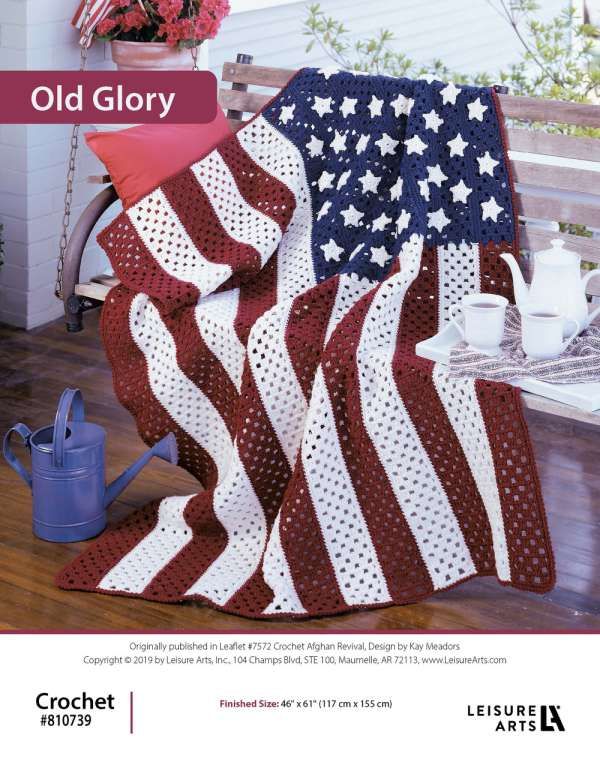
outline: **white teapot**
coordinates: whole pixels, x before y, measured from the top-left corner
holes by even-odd
[[[552,248],[535,253],[533,277],[530,288],[526,284],[516,259],[509,253],[500,254],[511,270],[516,303],[519,308],[528,303],[556,308],[568,319],[576,321],[583,331],[600,312],[600,306],[588,315],[588,305],[585,289],[592,276],[600,275],[600,269],[594,269],[581,276],[581,259],[577,253],[564,249],[564,239],[555,239],[551,241]]]

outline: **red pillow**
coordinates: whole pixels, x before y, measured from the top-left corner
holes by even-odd
[[[211,122],[204,124],[190,124],[142,125],[115,132],[92,132],[84,134],[87,144],[106,167],[116,190],[125,208],[131,207],[165,180],[208,154],[214,147],[231,134],[231,128],[222,110],[218,106],[216,118]]]

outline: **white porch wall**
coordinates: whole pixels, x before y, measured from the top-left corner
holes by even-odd
[[[4,223],[5,263],[0,270],[0,321],[21,327],[32,328],[59,317],[63,308],[53,295],[71,126],[0,126],[0,221]],[[27,69],[32,70],[77,69],[79,65],[78,33],[69,25],[76,4],[75,0],[0,0],[0,69]],[[72,218],[73,222],[99,188],[84,181],[88,175],[101,172],[102,167],[82,142],[78,164]],[[98,273],[106,261],[93,237],[84,262],[84,274]],[[96,44],[90,52],[90,69],[112,68],[112,63],[105,57],[104,46]],[[82,126],[82,133],[90,126]]]
[[[62,315],[62,306],[52,296],[63,200],[70,126],[0,126],[0,219],[5,225],[5,266],[0,269],[0,321],[30,329]],[[395,46],[422,64],[438,57],[453,69],[469,72],[485,69],[491,73],[518,57],[518,45],[510,30],[484,0],[360,0],[321,0],[324,11],[341,19],[356,37],[362,37],[388,26],[396,35]],[[77,69],[79,64],[78,34],[68,25],[77,0],[0,0],[0,69]],[[316,46],[310,54],[304,53],[308,39],[300,33],[307,3],[298,2],[234,14],[224,21],[219,35],[210,45],[210,66],[218,77],[225,61],[234,59],[238,52],[253,54],[255,64],[293,68],[325,64],[328,60]],[[96,160],[82,143],[73,210],[73,222],[99,188],[84,181],[86,176],[101,170]],[[101,271],[107,263],[93,236],[84,260],[83,277]],[[112,67],[102,45],[95,44],[90,53],[90,68],[100,69]],[[566,4],[566,0],[544,0],[542,16],[551,17]],[[108,221],[115,211],[111,210],[102,222]]]

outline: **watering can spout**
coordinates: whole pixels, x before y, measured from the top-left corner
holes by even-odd
[[[145,453],[130,467],[126,470],[106,488],[104,498],[104,507],[107,508],[133,480],[152,458],[156,456],[173,464],[177,464],[178,458],[177,443],[173,434],[169,433]]]

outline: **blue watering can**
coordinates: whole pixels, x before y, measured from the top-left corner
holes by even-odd
[[[106,527],[106,509],[155,455],[173,464],[177,464],[177,447],[174,435],[170,433],[158,442],[105,489],[105,448],[106,432],[102,427],[84,420],[83,398],[79,389],[66,389],[61,396],[54,424],[43,427],[34,432],[20,422],[7,432],[4,438],[3,453],[6,460],[32,489],[33,499],[33,533],[43,540],[62,543],[86,540],[97,535]],[[13,433],[19,435],[31,453],[32,470],[30,474],[15,456],[10,445]],[[67,419],[72,410],[72,420]]]

